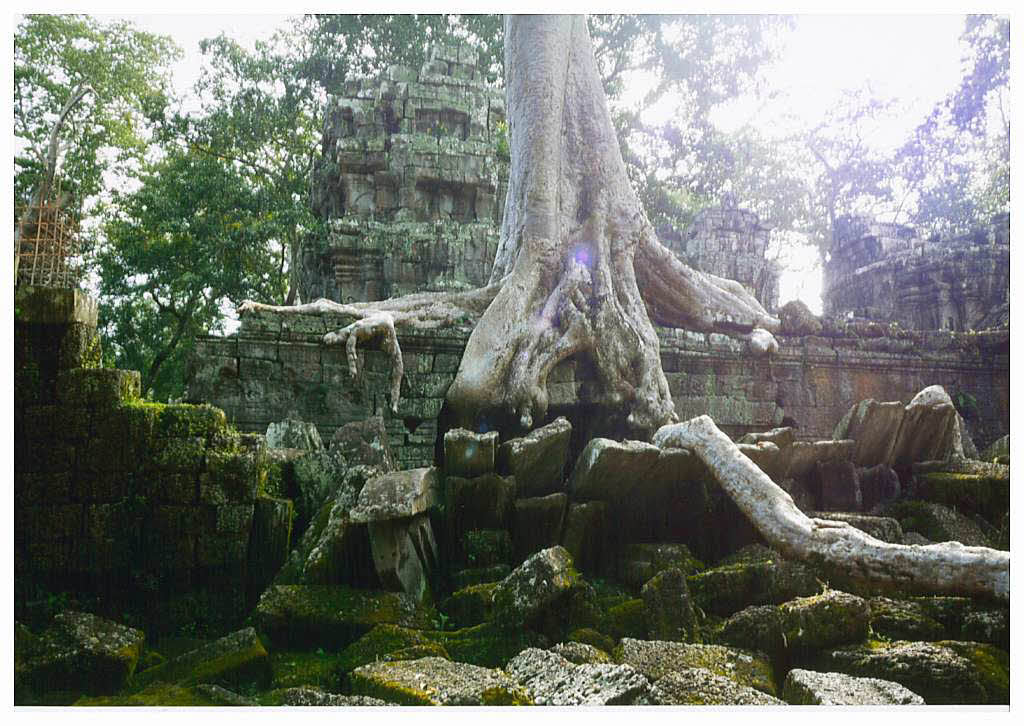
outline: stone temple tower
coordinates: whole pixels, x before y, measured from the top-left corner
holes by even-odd
[[[300,291],[303,301],[323,297],[346,302],[382,299],[418,291],[466,289],[486,284],[496,249],[508,173],[504,91],[484,83],[476,52],[465,46],[435,44],[424,66],[417,72],[405,66],[391,66],[381,78],[346,82],[328,102],[321,153],[312,179],[314,208],[328,224],[327,240],[310,240],[304,245]]]

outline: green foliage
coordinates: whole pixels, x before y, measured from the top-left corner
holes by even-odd
[[[449,43],[460,41],[469,45],[479,53],[479,67],[485,72],[485,80],[494,83],[501,80],[504,50],[503,46],[502,17],[498,15],[418,14],[399,15],[319,14],[304,17],[299,26],[309,40],[309,52],[299,69],[301,76],[329,91],[337,89],[343,81],[353,78],[377,76],[396,63],[418,70],[426,60],[429,46],[435,42]]]
[[[1009,210],[1009,20],[1006,16],[969,15],[961,39],[968,49],[963,61],[964,72],[956,89],[940,101],[896,154],[895,162],[907,188],[906,195],[912,206],[911,221],[928,232],[944,236],[965,234],[987,227],[992,216]]]
[[[15,153],[15,203],[26,203],[37,189],[44,174],[50,133],[58,113],[79,88],[88,87],[93,89],[74,110],[60,135],[64,154],[61,173],[63,190],[72,193],[74,206],[80,210],[85,201],[102,190],[104,171],[129,169],[147,149],[147,129],[162,118],[170,99],[169,64],[181,54],[170,38],[140,32],[124,21],[105,22],[83,15],[27,15],[16,28],[14,42],[14,136],[25,145]]]
[[[265,225],[272,224],[276,212],[259,190],[240,185],[232,167],[220,159],[172,147],[165,158],[146,167],[139,190],[112,195],[116,212],[104,226],[106,241],[95,257],[100,276],[101,320],[109,344],[107,349],[117,367],[141,371],[143,393],[162,400],[181,394],[187,356],[197,335],[223,328],[223,307],[250,297],[272,298],[280,294],[280,279],[267,253]]]

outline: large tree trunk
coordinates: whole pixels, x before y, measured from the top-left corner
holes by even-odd
[[[710,470],[722,487],[770,544],[788,556],[807,561],[838,571],[847,577],[869,583],[886,585],[902,590],[984,596],[1009,601],[1009,552],[951,542],[922,546],[905,546],[880,541],[844,522],[808,518],[794,503],[791,497],[754,464],[706,415],[685,422],[662,427],[653,438],[655,445],[692,449]]]
[[[448,399],[463,425],[472,425],[491,408],[513,414],[526,430],[547,411],[546,378],[555,365],[572,354],[584,354],[593,361],[598,377],[599,404],[620,409],[633,430],[648,433],[674,417],[673,404],[660,363],[658,340],[652,322],[701,330],[719,328],[748,333],[756,326],[772,327],[778,323],[738,284],[700,273],[686,266],[658,242],[626,174],[583,16],[510,16],[505,23],[505,72],[511,155],[509,190],[491,282],[504,281],[502,290],[474,329]]]

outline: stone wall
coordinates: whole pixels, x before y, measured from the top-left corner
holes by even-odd
[[[825,267],[824,286],[824,309],[828,315],[850,315],[900,324],[914,330],[975,330],[1009,327],[1009,216],[999,215],[987,231],[950,240],[920,239],[912,228],[901,225],[879,223],[858,217],[842,218],[836,226],[836,244]]]
[[[140,401],[138,372],[100,368],[95,301],[76,291],[24,287],[17,291],[15,325],[15,463],[14,489],[16,602],[24,605],[44,591],[87,593],[98,600],[97,607],[121,616],[123,609],[161,624],[155,629],[191,622],[231,620],[243,612],[248,590],[257,590],[267,583],[258,581],[287,555],[287,544],[270,553],[251,534],[257,520],[265,533],[273,522],[288,528],[292,503],[266,497],[262,438],[238,434],[228,426],[223,412],[209,406],[151,404]]]
[[[908,401],[927,385],[942,384],[955,400],[981,447],[1009,431],[1009,332],[980,335],[906,332],[888,338],[879,327],[869,332],[849,330],[827,337],[780,337],[780,352],[769,358],[753,358],[743,342],[723,335],[661,329],[661,359],[680,420],[708,413],[724,431],[734,436],[784,425],[796,425],[801,440],[826,439],[850,406],[865,398]],[[344,349],[318,344],[322,334],[347,322],[327,316],[246,314],[237,337],[201,339],[188,390],[189,400],[208,401],[224,409],[240,430],[265,431],[269,423],[289,416],[314,422],[325,436],[344,423],[378,413],[384,417],[391,444],[403,469],[433,464],[439,414],[470,332],[467,328],[398,335],[405,357],[405,377],[398,414],[391,413],[388,396],[390,363],[385,354],[372,350],[359,352],[362,375],[354,382],[348,375]],[[582,440],[595,435],[625,436],[627,432],[601,428],[604,417],[596,414],[586,396],[594,377],[586,360],[570,359],[558,366],[549,377],[550,417],[560,414],[570,419]]]
[[[328,439],[340,425],[381,414],[400,469],[433,465],[438,422],[447,389],[455,375],[470,330],[466,328],[404,332],[400,336],[405,371],[397,413],[391,410],[390,391],[391,361],[387,355],[377,350],[358,349],[358,377],[351,377],[344,348],[323,346],[322,335],[350,323],[353,319],[337,315],[279,315],[261,312],[244,314],[238,334],[228,337],[209,336],[198,339],[188,374],[187,400],[213,403],[224,410],[232,424],[242,431],[266,432],[268,424],[291,417],[315,423],[322,437]]]
[[[300,293],[305,301],[324,296],[339,301],[377,300],[416,291],[472,288],[487,282],[497,244],[497,226],[502,214],[508,177],[504,91],[487,86],[477,68],[477,53],[468,47],[436,45],[420,72],[394,65],[380,78],[346,82],[330,100],[325,120],[321,154],[313,174],[314,207],[328,227],[327,240],[305,243]]]

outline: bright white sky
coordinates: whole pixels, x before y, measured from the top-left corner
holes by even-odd
[[[959,78],[961,50],[958,40],[965,17],[950,11],[965,11],[964,2],[951,8],[936,2],[927,7],[888,3],[875,6],[866,1],[859,4],[855,12],[888,13],[902,11],[917,14],[800,15],[793,32],[784,34],[781,60],[765,70],[769,86],[782,92],[778,100],[766,105],[747,98],[720,112],[715,120],[725,131],[750,122],[768,136],[789,132],[785,115],[794,115],[807,124],[818,122],[844,89],[856,89],[869,83],[877,96],[897,98],[903,111],[878,133],[877,144],[891,148],[898,144],[938,100],[946,95]],[[171,35],[186,55],[173,69],[175,85],[181,97],[187,98],[202,66],[199,41],[223,33],[250,47],[255,40],[268,38],[289,16],[280,14],[166,14],[167,8],[159,8],[164,14],[117,15],[148,31]],[[780,303],[799,296],[820,313],[820,274],[815,268],[815,255],[797,255],[783,275]],[[654,10],[698,12],[816,12],[820,5],[805,7],[719,3],[706,7],[698,1]],[[456,2],[434,9],[421,2],[403,7],[383,6],[353,8],[344,4],[317,10],[408,11],[468,10],[476,12],[507,9],[479,6],[460,8]],[[650,112],[647,121],[661,121],[674,111],[671,100]],[[187,0],[174,8],[194,12],[203,8]],[[589,6],[585,9],[593,11],[626,9]],[[312,9],[295,6],[295,11]]]

